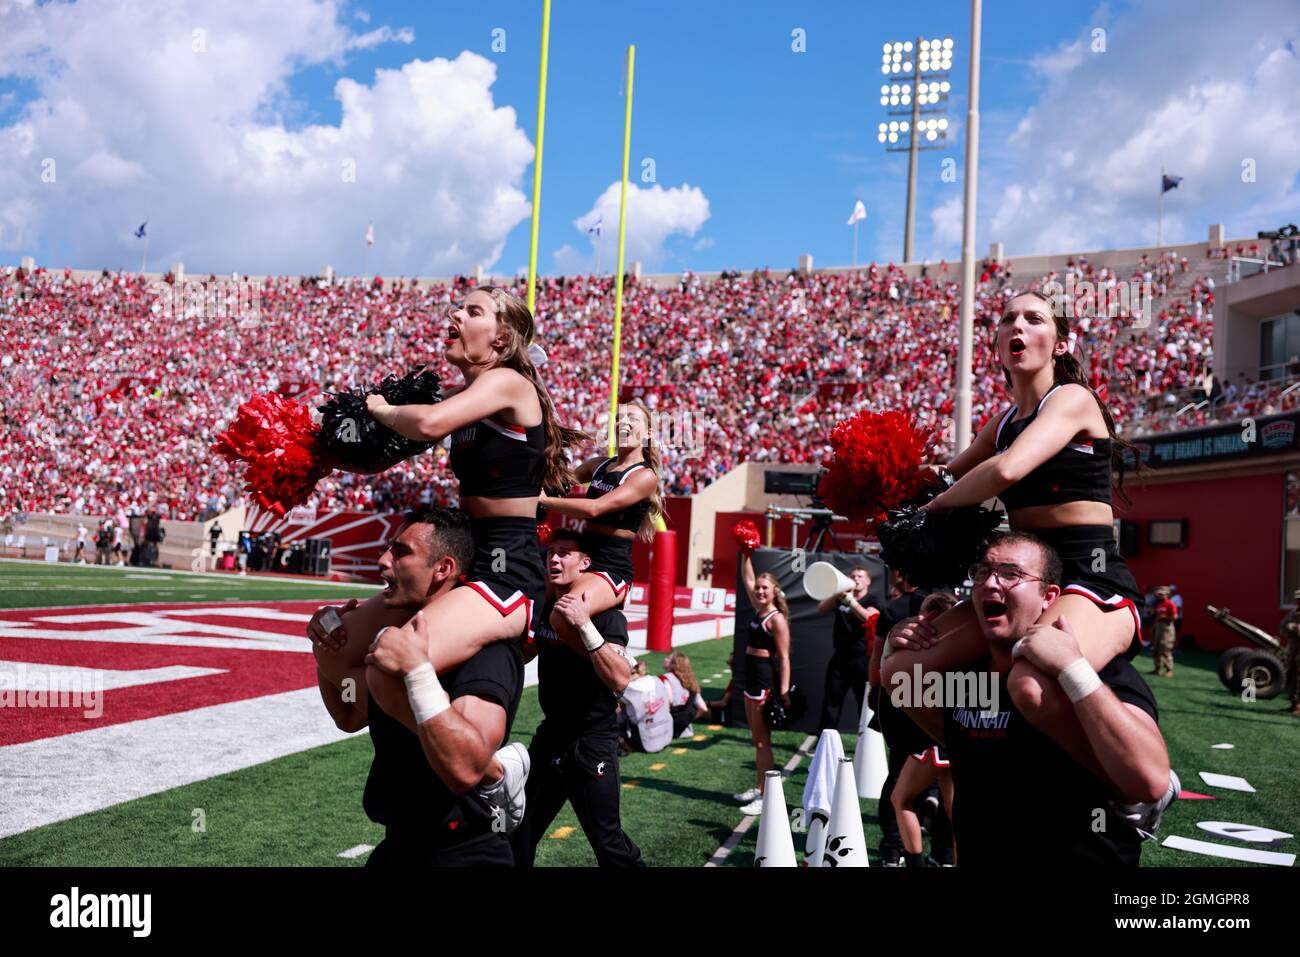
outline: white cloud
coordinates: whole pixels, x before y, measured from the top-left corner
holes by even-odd
[[[658,183],[645,188],[629,182],[625,258],[628,263],[639,262],[648,270],[662,266],[671,254],[665,243],[673,235],[693,237],[710,216],[708,200],[700,188],[684,184],[666,190]],[[595,200],[591,209],[573,222],[574,227],[590,242],[592,251],[587,255],[567,243],[554,253],[556,267],[564,272],[594,269],[595,251],[599,245],[601,268],[606,270],[615,266],[621,190],[619,181],[615,181]],[[588,236],[586,231],[599,220],[601,224],[601,237]]]
[[[397,42],[409,45],[415,41],[414,31],[407,26],[395,31],[386,25],[361,35],[351,37],[346,41],[345,48],[349,50],[359,49],[368,50],[388,42]]]
[[[164,4],[0,5],[0,75],[27,80],[38,92],[0,130],[0,250],[14,256],[57,247],[62,264],[88,267],[130,265],[140,253],[130,231],[149,217],[151,268],[182,259],[191,271],[310,272],[327,262],[347,273],[362,269],[366,223],[376,224],[371,267],[399,273],[447,274],[497,262],[509,231],[529,214],[521,181],[534,151],[512,108],[494,104],[495,64],[471,52],[376,71],[368,81],[340,78],[333,89],[342,111],[338,123],[289,128],[283,118],[302,108],[289,99],[289,84],[301,69],[343,63],[349,51],[414,40],[409,28],[382,27],[356,34],[343,21],[352,15],[336,0],[274,0],[216,5],[197,0],[178,0]],[[42,182],[44,159],[55,161],[55,182]]]
[[[1041,96],[1001,142],[982,136],[979,244],[1000,240],[1011,254],[1118,247],[1154,243],[1160,168],[1185,178],[1164,200],[1164,238],[1171,243],[1204,240],[1207,223],[1223,222],[1232,237],[1294,220],[1300,205],[1300,123],[1300,64],[1293,42],[1300,33],[1300,8],[1291,0],[1261,0],[1244,16],[1224,16],[1222,5],[1212,0],[1157,0],[1113,16],[1104,5],[1091,19],[1106,30],[1106,52],[1091,52],[1091,25],[1076,37],[1031,60],[1043,83]],[[954,254],[960,246],[947,209],[931,212],[935,240]],[[1253,159],[1257,181],[1242,182],[1242,163]]]
[[[960,194],[949,198],[931,211],[931,219],[933,226],[933,243],[944,246],[960,245],[962,239],[963,223],[963,199]]]

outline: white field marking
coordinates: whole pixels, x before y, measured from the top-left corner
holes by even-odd
[[[709,867],[718,867],[723,863],[755,821],[756,816],[746,815],[724,842],[714,852],[704,866]],[[808,748],[816,742],[816,736],[808,735],[796,750],[794,755],[783,768],[783,779],[789,776],[808,752]]]
[[[276,609],[267,609],[251,607],[222,607],[208,608],[164,609],[156,613],[164,615],[182,617],[195,617],[206,616],[283,621],[302,623],[310,622],[312,615],[283,611]]]
[[[351,737],[335,729],[314,688],[308,688],[0,747],[0,838],[281,757]],[[134,641],[147,644],[311,652],[305,639],[259,632],[264,641],[180,636],[137,628]],[[12,627],[23,623],[0,621],[0,638],[21,636],[109,640],[103,632],[74,633]],[[709,622],[703,630],[681,625],[674,628],[673,645],[677,647],[715,638]],[[537,685],[537,659],[525,667],[525,688]],[[213,630],[217,626],[170,622],[175,626]],[[0,865],[5,858],[0,844]]]
[[[1164,839],[1162,846],[1208,856],[1245,861],[1250,863],[1292,867],[1296,859],[1296,854],[1265,851],[1249,848],[1230,846],[1176,836],[1169,836]]]
[[[132,626],[79,631],[45,628],[24,621],[0,621],[0,638],[39,638],[61,640],[219,648],[310,652],[311,648],[304,635],[289,635],[250,629],[197,623],[167,618],[164,613],[138,612],[103,612],[97,613],[34,616],[32,621],[56,624],[111,624]],[[218,606],[209,612],[217,615],[218,609],[229,611]],[[203,635],[186,634],[198,631]]]
[[[323,706],[317,688],[307,688],[0,747],[0,765],[3,769],[5,801],[0,801],[0,838],[6,836],[348,738],[335,727]]]
[[[1245,842],[1270,844],[1294,837],[1291,833],[1261,826],[1219,821],[1201,821],[1197,826],[1201,829],[1215,835]]]
[[[368,853],[374,849],[373,845],[364,844],[360,844],[339,853],[337,856],[344,859],[354,859]]]
[[[180,665],[138,670],[120,670],[0,660],[0,674],[13,675],[12,687],[17,691],[40,689],[93,689],[107,691],[203,676],[225,673],[226,669],[185,666]]]
[[[1234,745],[1229,743],[1222,743],[1218,744],[1212,745],[1212,749],[1225,750],[1229,750],[1234,748]]]
[[[1207,786],[1230,790],[1255,793],[1256,789],[1243,777],[1200,771],[1199,775]]]

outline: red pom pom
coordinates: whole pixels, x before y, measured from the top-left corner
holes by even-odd
[[[537,527],[537,535],[539,543],[542,547],[548,547],[552,537],[554,529],[548,524],[539,524]]]
[[[213,449],[231,462],[246,462],[246,489],[256,503],[280,516],[307,500],[319,480],[330,473],[331,468],[320,460],[316,446],[317,428],[307,407],[287,400],[277,393],[264,393],[255,396],[239,407],[236,417],[227,430],[219,434]]]
[[[742,552],[747,554],[759,547],[760,539],[758,529],[752,520],[746,519],[739,522],[733,529],[733,535],[736,543]]]
[[[891,411],[882,413],[863,412],[836,424],[830,436],[833,453],[818,489],[819,495],[833,510],[854,520],[865,520],[873,524],[884,521],[886,510],[896,508],[918,495],[924,483],[921,466],[935,437],[935,429],[918,431],[904,413]]]

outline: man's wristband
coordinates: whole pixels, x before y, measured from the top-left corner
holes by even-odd
[[[449,708],[451,703],[448,696],[438,680],[435,670],[430,662],[425,662],[404,676],[409,701],[418,727]]]
[[[581,627],[580,632],[584,646],[589,653],[594,653],[607,642],[600,634],[593,623],[589,620]]]
[[[1085,657],[1080,657],[1062,669],[1058,676],[1058,681],[1072,703],[1076,703],[1102,687],[1102,681]]]

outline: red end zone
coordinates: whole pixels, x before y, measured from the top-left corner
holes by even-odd
[[[304,601],[150,604],[0,611],[0,747],[317,685],[315,667],[304,632],[306,620],[325,601]],[[100,714],[88,717],[85,698],[68,707],[17,705],[25,688],[50,687],[58,680],[74,682],[71,687],[89,691],[100,685]],[[164,669],[203,669],[218,672],[178,678]]]

